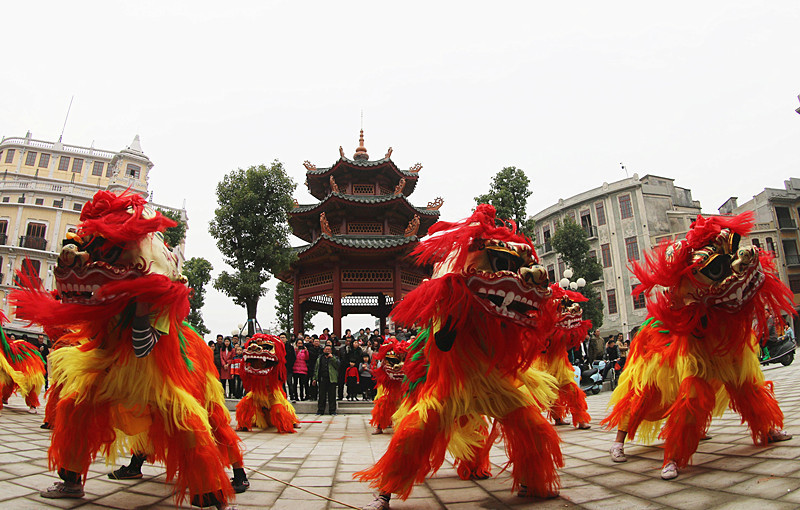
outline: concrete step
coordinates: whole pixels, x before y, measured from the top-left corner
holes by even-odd
[[[337,401],[337,414],[371,414],[373,406],[373,402],[355,401]],[[317,401],[299,401],[293,404],[295,411],[298,415],[303,414],[315,414],[317,410]],[[235,408],[239,401],[238,399],[226,399],[226,406],[230,412],[235,414]]]

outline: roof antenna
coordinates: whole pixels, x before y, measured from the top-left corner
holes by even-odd
[[[71,98],[66,116],[65,117],[64,125],[63,125],[61,134],[60,135],[58,141],[61,142],[63,137],[64,132],[68,118],[71,108],[72,103],[74,99],[74,94]]]
[[[363,130],[363,109],[361,109],[361,124],[360,129]]]
[[[622,168],[624,172],[625,170],[626,178],[628,178],[628,173],[625,165],[621,162],[620,161],[621,168]]]

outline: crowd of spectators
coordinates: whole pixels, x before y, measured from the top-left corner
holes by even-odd
[[[294,339],[282,332],[279,336],[285,347],[287,380],[285,390],[291,402],[306,401],[319,401],[323,414],[326,402],[331,414],[335,413],[335,401],[350,400],[372,401],[375,396],[375,384],[371,368],[373,359],[384,342],[391,339],[414,340],[414,332],[399,327],[394,333],[387,328],[382,333],[377,329],[361,328],[354,335],[350,329],[346,329],[341,338],[324,328],[321,334],[309,334],[299,333]],[[249,337],[217,335],[216,340],[208,342],[210,348],[214,349],[214,361],[220,375],[220,380],[227,398],[240,398],[244,395],[240,375],[243,369],[242,354]]]

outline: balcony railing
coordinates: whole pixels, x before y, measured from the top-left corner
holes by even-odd
[[[790,254],[792,255],[786,255],[786,262],[787,266],[800,266],[800,255],[794,254]]]
[[[1,233],[0,236],[0,245],[6,245],[8,240],[8,238],[7,234],[3,233]]]
[[[597,227],[596,227],[592,225],[583,225],[582,227],[586,233],[589,239],[598,237],[598,232]]]
[[[550,241],[549,240],[545,242],[544,247],[544,253],[548,253],[552,251],[552,245]]]
[[[19,246],[21,247],[40,250],[46,250],[47,245],[47,241],[45,238],[29,236],[21,236],[20,239]]]
[[[796,223],[793,219],[789,218],[782,217],[778,217],[778,224],[780,229],[785,230],[792,229],[790,230],[795,230],[798,228]]]

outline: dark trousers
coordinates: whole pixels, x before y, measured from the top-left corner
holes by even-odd
[[[359,391],[359,381],[357,377],[353,376],[346,378],[347,390],[347,395],[348,399],[355,399]]]
[[[318,408],[318,414],[325,414],[326,400],[328,404],[329,413],[332,414],[336,412],[336,394],[337,386],[336,382],[322,381],[318,381],[317,384],[319,389]]]
[[[345,378],[344,372],[345,372],[344,368],[343,368],[339,370],[338,379],[338,398],[339,400],[343,400],[344,396]]]
[[[233,375],[230,383],[231,391],[233,398],[241,399],[242,397],[243,388],[241,379],[239,375]]]
[[[300,373],[292,373],[292,389],[296,398],[296,400],[305,400],[308,392],[308,375]]]

